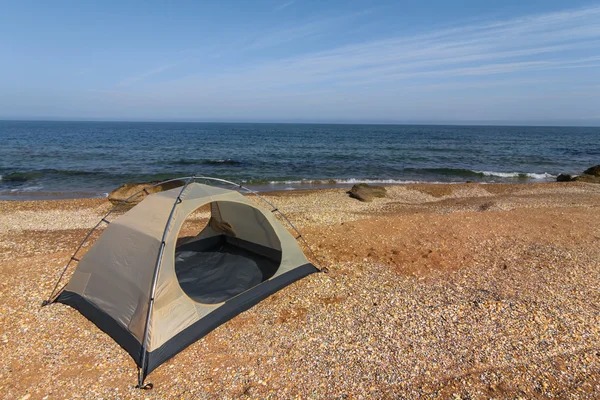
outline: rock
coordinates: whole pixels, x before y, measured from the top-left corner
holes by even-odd
[[[595,176],[596,177],[600,177],[600,165],[596,165],[596,166],[591,167],[584,171],[584,174],[589,175]]]
[[[573,179],[580,182],[593,183],[600,183],[600,165],[596,165],[585,170],[583,174],[578,176]]]
[[[600,183],[600,177],[589,174],[583,174],[574,178],[575,181],[590,183]]]
[[[575,180],[575,178],[569,174],[559,174],[556,179],[557,182],[570,182]]]
[[[351,190],[347,193],[352,197],[364,202],[369,202],[373,200],[373,198],[382,198],[386,196],[387,190],[382,186],[372,186],[364,183],[360,183],[353,186]]]
[[[146,193],[141,190],[146,189],[149,195],[182,186],[186,183],[180,180],[176,180],[155,186],[152,186],[159,182],[133,183],[127,183],[114,190],[109,194],[108,198],[111,203],[115,205],[129,198],[137,192],[142,191],[140,194],[127,201],[127,204],[134,205],[142,201],[147,195]]]

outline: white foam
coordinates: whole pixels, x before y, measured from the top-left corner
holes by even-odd
[[[547,179],[556,178],[556,176],[548,173],[531,173],[509,172],[483,171],[474,171],[475,173],[479,173],[485,176],[493,176],[505,178],[518,178],[522,176],[525,176],[529,178],[540,180]]]
[[[403,184],[420,183],[419,181],[409,180],[382,179],[357,179],[352,178],[348,179],[335,180],[338,183],[354,184],[359,183],[372,183],[377,184],[375,183],[388,184]]]
[[[44,187],[41,185],[36,185],[32,186],[26,187],[19,189],[18,190],[18,191],[27,192],[33,192],[41,190]]]
[[[528,173],[527,176],[532,178],[535,179],[552,179],[556,178],[556,175],[554,175],[547,173],[539,173],[541,174],[533,173]]]
[[[12,193],[23,192],[35,192],[40,190],[43,189],[43,185],[32,185],[34,186],[29,186],[18,188],[10,189],[11,194]]]
[[[294,185],[322,185],[345,184],[355,184],[359,183],[380,184],[399,184],[422,183],[421,181],[407,180],[383,179],[362,179],[351,178],[347,179],[326,179],[298,180],[276,181],[272,181],[268,184],[275,185],[283,184]]]

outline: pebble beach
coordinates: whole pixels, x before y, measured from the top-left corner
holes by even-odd
[[[588,399],[600,396],[600,185],[579,182],[511,184],[415,184],[387,186],[387,196],[365,203],[349,197],[344,189],[303,190],[265,193],[265,197],[279,207],[301,231],[321,264],[330,272],[310,275],[277,293],[208,334],[151,373],[146,380],[154,385],[153,390],[136,390],[136,365],[126,352],[76,310],[59,303],[40,308],[78,243],[111,207],[107,199],[0,201],[0,340],[0,399],[116,398],[163,399],[313,398],[352,399],[440,398],[473,399],[561,398]],[[191,234],[207,220],[201,211],[181,234]]]

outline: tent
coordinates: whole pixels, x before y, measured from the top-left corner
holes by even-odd
[[[56,296],[46,303],[59,302],[72,306],[109,335],[132,356],[139,367],[138,386],[142,388],[146,376],[157,367],[220,325],[286,286],[318,270],[304,255],[295,237],[290,234],[274,215],[278,208],[267,210],[260,207],[237,191],[195,182],[198,178],[190,178],[184,186],[147,196],[143,201],[113,221],[101,220],[109,225],[81,259],[71,258],[78,263],[69,281]],[[211,216],[205,228],[185,244],[178,243],[178,234],[186,218],[196,210],[209,203]]]

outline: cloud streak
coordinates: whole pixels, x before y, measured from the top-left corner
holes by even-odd
[[[282,3],[276,7],[275,8],[276,11],[279,11],[284,9],[294,4],[295,2],[295,0],[292,0]]]
[[[318,18],[289,26],[286,26],[261,32],[254,37],[250,44],[238,50],[241,51],[250,51],[266,49],[307,39],[322,35],[328,34],[370,13],[370,9],[365,11],[340,15],[333,17],[326,17]]]
[[[555,87],[593,87],[598,84],[600,67],[600,6],[527,16],[499,21],[484,21],[412,35],[391,35],[375,40],[351,43],[323,50],[263,59],[253,59],[176,79],[146,85],[135,92],[140,98],[155,99],[183,110],[202,110],[206,114],[218,115],[222,106],[229,115],[269,115],[286,112],[289,116],[343,114],[353,118],[358,113],[376,118],[393,115],[400,108],[409,116],[427,112],[450,113],[460,109],[461,105],[453,102],[463,98],[465,110],[481,107],[492,107],[495,101],[505,104],[527,103],[532,95],[543,98],[543,94]],[[267,49],[299,39],[328,34],[344,25],[359,26],[366,14],[326,19],[320,19],[264,34],[261,39],[245,45],[245,50]],[[157,68],[124,81],[125,85],[131,85],[164,70]],[[589,90],[590,95],[583,105],[582,113],[600,103],[600,97]],[[562,91],[562,103],[576,94]],[[443,93],[443,98],[436,98],[436,92]],[[438,108],[429,110],[430,104]]]
[[[116,86],[121,88],[130,86],[136,83],[144,80],[154,75],[158,74],[174,67],[178,64],[177,63],[173,63],[154,68],[134,76],[121,80]]]

